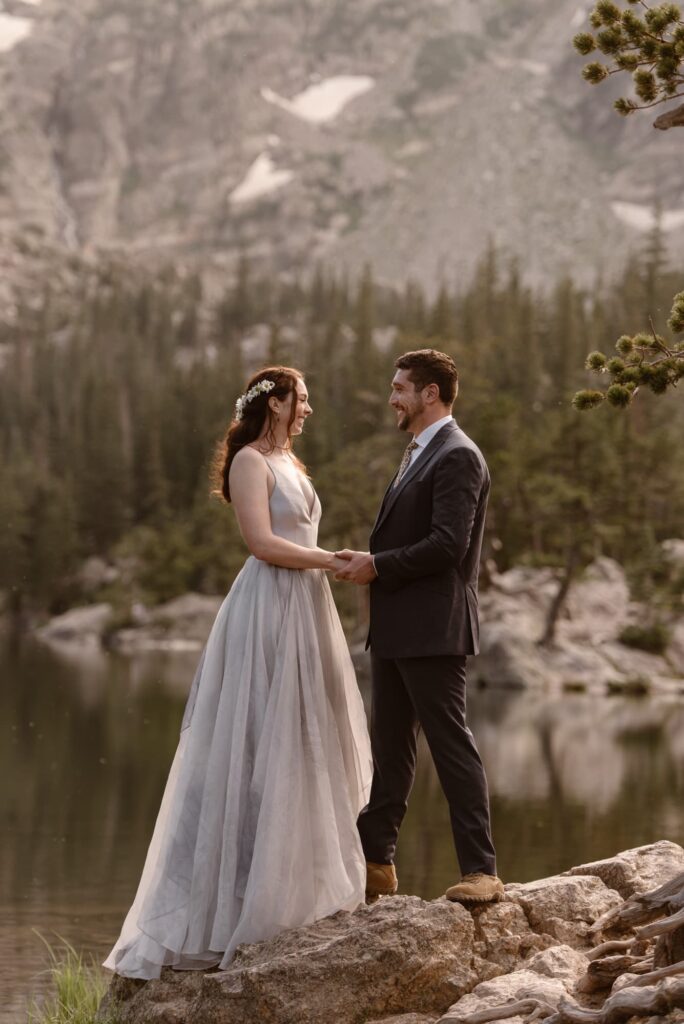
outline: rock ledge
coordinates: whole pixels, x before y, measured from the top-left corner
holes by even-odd
[[[524,884],[508,884],[504,902],[469,910],[440,898],[429,903],[414,896],[389,897],[351,913],[343,912],[262,943],[240,947],[228,971],[176,972],[166,968],[158,980],[143,982],[114,977],[97,1018],[115,1017],[119,1024],[258,1024],[448,1024],[464,1024],[487,1020],[492,1008],[512,1003],[510,1020],[547,1019],[568,1020],[556,1011],[570,1005],[594,1016],[612,984],[597,1003],[596,989],[605,983],[591,965],[592,948],[602,941],[601,928],[605,920],[611,940],[632,911],[624,898],[643,901],[645,889],[661,886],[681,874],[684,887],[684,848],[664,841],[572,869],[561,875]],[[680,978],[666,979],[667,993],[641,989],[645,1003],[667,1007],[670,1020],[679,1020],[679,985],[684,1009],[684,983]],[[615,986],[624,989],[626,975]]]

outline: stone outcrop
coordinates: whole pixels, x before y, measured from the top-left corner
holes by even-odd
[[[616,891],[626,899],[638,893],[644,893],[663,884],[671,878],[684,871],[684,850],[677,844],[664,840],[653,844],[621,853],[613,857],[571,868],[568,874],[578,876],[584,875],[598,877],[610,888]]]
[[[199,651],[205,643],[223,598],[192,593],[188,593],[151,609],[136,603],[131,610],[131,624],[115,629],[115,611],[109,603],[102,603],[73,608],[61,615],[55,617],[35,631],[39,639],[55,645],[105,645],[126,654],[134,654],[158,650],[181,651]]]
[[[553,936],[561,943],[577,947],[585,946],[591,925],[605,913],[621,903],[622,899],[617,892],[607,887],[600,878],[592,876],[577,877],[560,875],[524,884],[512,884],[507,887],[507,896],[517,902],[523,910],[532,929],[536,932]]]
[[[650,691],[668,694],[684,694],[684,620],[672,621],[670,645],[662,656],[623,645],[618,638],[624,626],[645,620],[645,608],[631,601],[623,569],[609,558],[598,558],[569,590],[565,611],[559,620],[555,642],[544,647],[539,644],[548,610],[559,585],[554,570],[517,567],[501,574],[492,573],[491,586],[481,594],[481,654],[469,663],[469,680],[496,687],[545,689],[549,691],[580,690],[590,693],[641,693]],[[55,643],[97,643],[98,639],[114,650],[131,655],[152,651],[199,651],[206,640],[223,597],[188,593],[153,608],[134,603],[128,623],[115,629],[115,614],[110,605],[96,604],[70,610],[36,630],[41,639]],[[87,581],[107,579],[118,570],[92,558],[81,570]],[[358,672],[368,672],[368,654],[362,646],[351,650]],[[677,572],[680,542],[669,541],[663,552]]]
[[[452,1006],[440,1020],[440,1024],[463,1024],[475,1012],[506,1003],[522,1000],[536,1000],[546,1004],[551,1008],[555,1007],[561,998],[571,993],[578,981],[586,971],[589,962],[585,956],[568,946],[560,945],[549,949],[532,957],[525,967],[482,983]]]
[[[536,1011],[538,1019],[557,1014],[558,1007],[597,1007],[596,984],[610,987],[612,980],[596,982],[596,945],[602,941],[600,921],[609,920],[609,939],[622,938],[614,929],[627,900],[682,870],[684,849],[664,841],[571,869],[564,874],[523,884],[508,884],[504,902],[469,910],[440,898],[428,903],[414,896],[388,897],[350,913],[343,912],[262,943],[241,947],[227,971],[193,972],[163,971],[160,979],[145,983],[114,977],[98,1018],[114,1013],[120,1024],[180,1024],[189,1020],[195,1024],[300,1024],[473,1024],[505,1004],[511,1005],[511,1016],[496,1010],[499,1018],[522,1024]],[[648,969],[648,943],[641,942],[638,955],[628,958],[637,974],[617,973],[614,991],[628,1004],[633,995],[629,982]],[[680,978],[664,979],[662,992],[648,989],[643,1005],[665,1006],[667,1013],[678,1014]],[[604,972],[613,965],[611,958],[598,964]],[[586,983],[593,969],[593,985]]]
[[[655,691],[677,694],[684,693],[684,622],[676,621],[671,625],[672,637],[665,654],[657,655],[625,645],[618,640],[623,627],[648,621],[648,609],[631,599],[623,568],[612,559],[602,557],[595,560],[570,588],[565,607],[558,621],[554,643],[540,646],[548,611],[559,584],[555,570],[517,567],[500,574],[492,573],[489,588],[481,594],[481,653],[470,665],[470,677],[488,685],[516,688],[531,687],[580,690],[594,693]],[[679,542],[670,540],[663,554],[674,566]]]
[[[113,607],[108,603],[99,603],[73,609],[53,618],[46,624],[37,629],[36,634],[43,641],[56,644],[78,644],[99,646],[113,619]]]
[[[219,608],[224,598],[193,593],[187,593],[153,608],[148,608],[139,604],[132,608],[132,625],[117,630],[109,637],[109,645],[114,649],[126,654],[134,654],[151,650],[200,650],[206,641]]]
[[[213,1024],[252,1024],[256,1021],[328,1023],[333,1008],[336,1022],[380,1019],[401,1013],[439,1012],[470,990],[479,980],[471,964],[474,927],[471,916],[464,908],[446,901],[425,902],[414,896],[382,900],[372,907],[361,906],[354,914],[341,912],[314,925],[286,932],[270,941],[240,948],[228,971],[194,975],[164,971],[161,979],[144,984],[115,978],[109,993],[123,1024],[140,1024],[155,1019],[171,1024],[187,1020]]]

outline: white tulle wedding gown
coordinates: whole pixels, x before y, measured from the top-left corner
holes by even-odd
[[[228,965],[238,944],[268,939],[284,929],[308,923],[342,909],[353,910],[364,900],[365,864],[355,818],[368,799],[372,767],[365,713],[342,630],[324,570],[282,569],[249,557],[217,614],[195,676],[175,754],[136,897],[105,966],[127,977],[157,978],[163,965],[189,970]],[[305,546],[316,546],[321,507],[312,485],[291,462],[269,457],[275,480],[270,504],[273,533]]]

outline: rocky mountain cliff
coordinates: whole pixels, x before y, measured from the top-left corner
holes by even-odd
[[[643,247],[657,199],[673,257],[684,251],[684,183],[681,176],[682,133],[656,133],[647,112],[623,121],[611,110],[611,85],[592,89],[583,82],[570,39],[585,23],[591,5],[574,0],[283,0],[27,0],[0,0],[0,231],[6,240],[29,233],[53,246],[83,253],[112,248],[136,259],[182,259],[223,277],[241,250],[280,269],[323,260],[355,267],[369,259],[381,278],[398,282],[410,275],[428,284],[468,273],[490,239],[518,258],[529,281],[544,282],[565,269],[585,279],[614,271],[630,248]]]

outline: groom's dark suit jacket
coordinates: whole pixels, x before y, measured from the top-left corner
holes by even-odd
[[[479,566],[490,481],[487,465],[479,449],[453,420],[442,427],[424,450],[420,451],[396,488],[390,482],[371,535],[370,544],[378,576],[370,585],[370,629],[368,641],[375,655],[384,658],[478,654],[479,634],[477,587]]]

